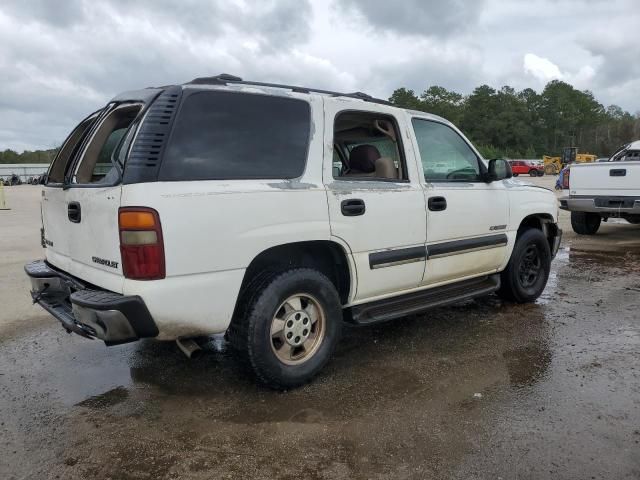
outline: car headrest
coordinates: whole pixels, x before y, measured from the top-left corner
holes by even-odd
[[[372,145],[364,144],[356,147],[351,151],[349,159],[349,167],[352,172],[355,171],[363,173],[373,173],[376,169],[376,160],[381,156],[377,148]]]

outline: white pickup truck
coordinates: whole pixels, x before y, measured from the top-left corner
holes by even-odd
[[[225,74],[194,80],[186,84],[123,93],[80,123],[71,133],[48,171],[42,194],[42,240],[46,258],[29,263],[24,269],[31,279],[32,299],[58,319],[66,330],[113,345],[143,338],[178,340],[184,351],[193,352],[195,336],[226,332],[231,343],[265,385],[288,389],[309,380],[328,360],[340,336],[343,320],[361,325],[390,320],[433,307],[495,292],[515,302],[532,302],[543,292],[561,236],[556,196],[552,191],[512,179],[509,164],[502,159],[485,160],[452,123],[427,113],[401,109],[361,93],[343,94],[299,87],[249,82]]]
[[[576,233],[584,235],[594,235],[598,230],[602,220],[606,221],[610,218],[621,218],[633,224],[640,224],[640,140],[624,145],[606,162],[587,163],[572,165],[568,171],[568,182],[565,178],[565,185],[568,183],[569,195],[560,199],[560,205],[562,209],[570,211],[572,227]]]

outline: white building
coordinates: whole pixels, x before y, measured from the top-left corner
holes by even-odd
[[[0,178],[5,179],[9,179],[14,174],[19,176],[23,182],[27,181],[31,177],[42,175],[46,173],[49,167],[49,164],[43,163],[27,163],[25,164],[0,164]]]

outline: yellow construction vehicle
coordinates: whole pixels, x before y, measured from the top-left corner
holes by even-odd
[[[567,164],[574,163],[589,163],[593,162],[597,159],[597,155],[582,153],[577,153],[577,147],[567,147],[563,149],[562,156],[553,157],[545,155],[543,156],[544,170],[545,174],[550,175],[557,175]]]

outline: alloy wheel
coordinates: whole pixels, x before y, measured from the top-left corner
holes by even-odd
[[[270,335],[271,347],[279,361],[287,365],[294,365],[304,363],[316,353],[324,337],[326,320],[324,310],[316,298],[307,294],[295,294],[288,298],[278,307],[271,323]]]

